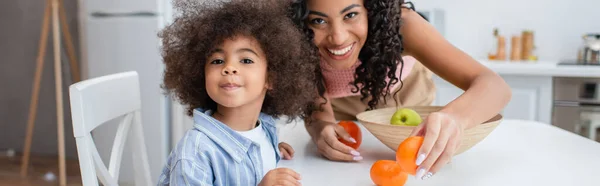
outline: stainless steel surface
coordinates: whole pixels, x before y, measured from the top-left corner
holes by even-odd
[[[566,130],[583,136],[588,129],[578,130],[582,127],[580,125],[585,119],[581,117],[581,114],[587,112],[593,112],[600,113],[600,78],[591,78],[555,77],[553,80],[553,99],[552,120],[552,124]]]
[[[553,96],[555,101],[565,101],[581,103],[586,104],[595,104],[600,103],[600,78],[592,78],[562,77],[557,77],[553,79],[554,88],[554,92]]]
[[[600,34],[594,33],[590,34],[588,34],[583,36],[584,42],[585,47],[590,49],[591,50],[596,51],[600,51]]]
[[[594,50],[587,47],[585,47],[583,52],[582,61],[584,63],[591,63],[596,64],[600,63],[600,50]]]
[[[583,63],[589,63],[596,64],[600,63],[600,34],[597,34],[593,33],[591,34],[587,34],[582,37],[583,39],[583,45],[581,53],[581,59],[578,60],[582,62]]]

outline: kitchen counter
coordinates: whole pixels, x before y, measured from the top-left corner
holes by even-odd
[[[506,119],[518,119],[538,121],[544,123],[555,124],[564,126],[571,125],[575,123],[553,123],[553,111],[554,99],[555,91],[564,91],[560,94],[578,94],[567,91],[576,91],[578,85],[573,85],[568,88],[561,86],[555,87],[555,78],[600,78],[600,66],[588,65],[558,65],[558,61],[517,62],[505,61],[499,61],[479,60],[480,63],[486,66],[500,75],[510,87],[512,92],[512,99],[502,112]],[[437,106],[443,106],[449,103],[461,95],[464,91],[460,89],[436,75],[432,75],[436,88],[436,96],[432,105]],[[585,80],[577,80],[576,82]]]
[[[548,61],[526,62],[497,61],[480,60],[480,64],[481,63],[494,71],[501,75],[512,75],[535,76],[567,77],[581,77],[600,78],[600,66],[582,65],[557,65],[558,62]]]
[[[559,186],[570,185],[585,186],[600,185],[600,180],[597,173],[600,168],[600,143],[581,137],[547,124],[533,121],[519,120],[504,120],[489,136],[471,149],[454,157],[451,163],[442,168],[437,174],[426,180],[418,180],[411,175],[405,185],[410,186],[427,186],[431,185],[458,186],[514,186],[521,185],[525,186],[536,185]],[[317,148],[311,140],[302,123],[284,125],[280,130],[281,140],[290,144],[295,149],[295,157],[291,160],[282,160],[278,166],[291,168],[302,175],[301,185],[316,186],[323,185],[368,186],[373,185],[369,175],[370,167],[376,160],[385,159],[393,160],[395,156],[394,152],[379,141],[361,125],[363,136],[363,141],[359,151],[364,159],[357,163],[328,161],[317,154]]]

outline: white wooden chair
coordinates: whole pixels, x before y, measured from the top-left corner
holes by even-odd
[[[70,86],[70,99],[72,119],[74,135],[76,142],[83,186],[95,186],[99,185],[98,180],[104,185],[113,186],[118,184],[119,171],[123,152],[130,129],[132,130],[130,141],[132,151],[135,180],[135,184],[144,186],[153,185],[151,180],[146,148],[142,127],[141,118],[140,114],[141,110],[140,88],[137,72],[125,72],[91,79],[79,82]],[[91,133],[95,128],[112,120],[121,117],[123,118],[118,127],[113,145],[108,168],[103,163],[92,137]]]

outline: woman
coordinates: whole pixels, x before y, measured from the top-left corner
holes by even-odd
[[[464,90],[463,94],[440,110],[428,116],[420,126],[415,129],[411,135],[421,135],[425,137],[416,162],[418,166],[417,177],[422,179],[430,177],[443,166],[448,163],[459,145],[463,131],[491,118],[502,110],[511,98],[510,89],[501,77],[449,43],[425,20],[413,9],[404,7],[405,3],[401,0],[296,0],[291,7],[292,16],[298,26],[304,30],[308,39],[313,41],[315,49],[321,56],[319,90],[321,97],[316,103],[324,108],[322,112],[315,112],[311,118],[306,118],[306,128],[322,155],[331,160],[342,161],[357,161],[362,159],[360,153],[338,141],[338,136],[348,141],[354,141],[341,127],[335,124],[336,120],[354,119],[355,114],[366,110],[385,107],[429,105],[434,98],[435,90],[431,77],[432,72]]]

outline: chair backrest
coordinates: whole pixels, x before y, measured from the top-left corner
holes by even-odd
[[[146,148],[142,127],[140,114],[141,110],[140,86],[137,72],[124,72],[90,79],[76,83],[70,86],[70,97],[71,111],[74,135],[76,142],[80,166],[83,185],[98,185],[98,179],[104,185],[118,185],[118,178],[123,151],[131,128],[130,144],[132,151],[135,180],[135,185],[153,185],[151,180]],[[102,161],[91,134],[92,131],[99,126],[117,118],[122,118],[117,130],[110,157],[108,169]]]

